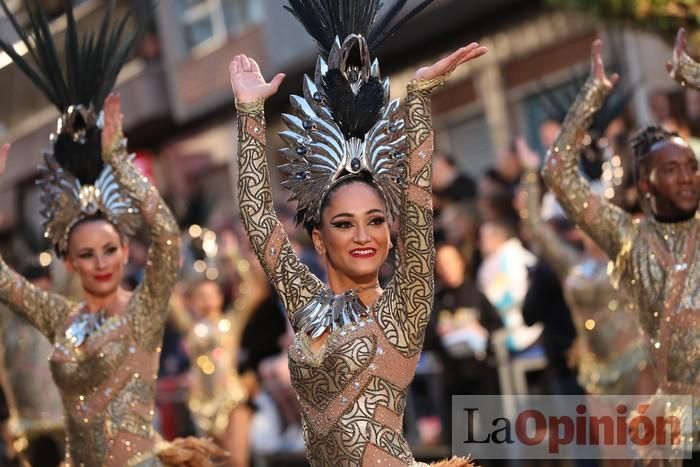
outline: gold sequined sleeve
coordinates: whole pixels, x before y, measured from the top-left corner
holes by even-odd
[[[131,161],[126,150],[126,141],[122,140],[117,149],[110,151],[103,155],[105,161],[112,166],[117,183],[133,200],[140,213],[143,222],[148,232],[151,242],[148,252],[143,281],[133,293],[130,320],[131,327],[139,343],[148,351],[152,351],[160,346],[166,318],[168,314],[170,294],[176,282],[179,268],[179,228],[173,216],[161,197],[158,191]]]
[[[616,260],[632,230],[632,217],[622,210],[593,192],[588,181],[584,179],[579,170],[579,160],[585,134],[595,114],[600,108],[609,91],[600,80],[590,77],[568,113],[553,147],[548,153],[543,170],[544,179],[549,187],[554,193],[571,220],[583,229],[606,252],[610,259]]]
[[[9,267],[1,257],[0,260],[0,301],[8,306],[11,310],[25,318],[53,343],[54,334],[64,321],[71,309],[71,303],[65,298],[59,295],[47,292],[35,286]]]
[[[431,184],[432,170],[433,136],[430,101],[432,91],[446,80],[445,75],[429,81],[413,81],[409,84],[405,107],[405,118],[408,153],[405,183],[402,194],[399,237],[396,252],[396,265],[394,279],[385,292],[387,296],[384,305],[377,310],[377,318],[390,342],[404,355],[411,356],[420,352],[433,303],[433,274],[435,255],[433,240],[432,188]]]
[[[698,90],[700,90],[700,63],[692,59],[687,53],[683,52],[678,59],[673,61],[673,67],[671,71],[671,76],[680,84],[684,86],[688,86]]]
[[[252,247],[269,279],[277,291],[287,311],[290,320],[296,311],[310,301],[322,287],[322,284],[297,257],[282,225],[275,213],[265,150],[266,138],[266,130],[264,114],[264,101],[249,104],[237,103],[238,141],[238,197],[240,217]]]
[[[520,211],[520,215],[526,227],[535,248],[555,271],[560,280],[564,279],[572,268],[579,262],[580,258],[576,250],[561,239],[553,229],[541,219],[541,192],[538,174],[533,170],[527,170],[521,179],[521,187],[525,190],[526,198],[525,208]]]

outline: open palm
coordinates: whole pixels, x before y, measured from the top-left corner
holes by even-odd
[[[269,83],[265,81],[260,70],[259,66],[255,60],[245,55],[237,55],[229,66],[230,77],[233,91],[237,101],[244,103],[248,103],[267,98],[275,94],[285,76],[281,73],[276,75]]]
[[[448,56],[442,59],[430,66],[418,69],[414,75],[414,79],[419,80],[429,80],[452,72],[460,65],[483,55],[489,50],[485,47],[481,46],[478,43],[474,42],[457,50]]]
[[[0,176],[4,174],[7,160],[9,153],[10,147],[12,146],[8,143],[6,143],[0,146]]]
[[[591,56],[592,75],[604,85],[608,89],[612,89],[619,79],[619,75],[614,74],[609,77],[606,75],[604,62],[602,56],[603,44],[600,39],[597,39],[592,43]]]
[[[684,80],[682,75],[679,70],[681,61],[684,55],[686,55],[687,41],[686,33],[684,28],[680,28],[677,34],[676,41],[673,50],[672,60],[667,62],[666,66],[667,70],[672,78],[682,84],[684,84]]]

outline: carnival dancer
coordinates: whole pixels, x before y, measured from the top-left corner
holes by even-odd
[[[697,214],[700,195],[700,178],[697,159],[686,142],[676,135],[656,126],[644,128],[632,141],[638,182],[637,186],[650,213],[645,219],[636,219],[593,192],[589,184],[579,173],[578,161],[587,127],[618,79],[606,76],[602,56],[602,41],[596,40],[592,48],[592,73],[569,112],[558,137],[548,154],[543,170],[546,181],[570,217],[603,249],[614,265],[612,277],[615,284],[628,288],[639,315],[639,321],[649,343],[649,353],[659,387],[658,394],[677,395],[694,395],[694,407],[668,406],[667,412],[692,421],[692,428],[684,432],[681,439],[685,448],[697,450],[700,446],[700,353],[697,346],[700,341],[700,295],[698,278],[700,274],[700,219]],[[692,61],[677,47],[672,70],[679,79],[691,80]]]
[[[578,381],[588,394],[600,395],[627,394],[648,394],[656,389],[647,364],[647,354],[639,327],[636,313],[626,291],[617,289],[613,286],[607,273],[608,259],[604,252],[588,237],[581,232],[584,251],[580,251],[565,241],[541,219],[541,193],[539,176],[540,158],[522,138],[516,142],[518,154],[525,169],[521,184],[526,196],[525,206],[520,213],[532,243],[558,276],[563,286],[566,301],[572,313],[578,337],[574,344],[578,374]]]
[[[8,42],[0,41],[1,48],[60,111],[56,132],[52,137],[53,151],[46,154],[39,183],[44,191],[45,234],[68,269],[79,276],[85,301],[75,302],[35,287],[0,260],[0,300],[35,326],[54,344],[49,365],[63,402],[67,437],[66,464],[80,466],[211,465],[210,456],[221,452],[208,442],[192,439],[163,443],[152,427],[155,377],[170,292],[175,282],[179,265],[179,232],[177,224],[155,188],[132,163],[122,133],[122,116],[118,96],[107,97],[133,44],[136,32],[122,38],[128,15],[113,30],[110,25],[112,1],[96,36],[79,38],[70,1],[67,5],[66,68],[62,69],[44,12],[38,8],[29,8],[30,34],[25,33],[3,0],[0,4],[36,64],[31,66]],[[151,241],[143,282],[131,293],[120,287],[129,252],[126,235],[134,231],[143,222]],[[3,171],[10,146],[6,143],[0,151],[0,167]]]
[[[255,60],[244,55],[236,56],[229,67],[238,113],[239,210],[252,246],[284,303],[296,334],[288,356],[293,385],[300,399],[308,459],[313,466],[418,465],[402,435],[402,418],[406,402],[406,389],[414,375],[433,301],[433,235],[431,200],[431,162],[433,142],[429,97],[457,66],[485,54],[486,49],[473,42],[431,66],[419,69],[408,87],[404,122],[399,116],[399,101],[389,101],[388,81],[381,82],[378,61],[370,62],[370,53],[414,12],[388,27],[398,13],[394,9],[378,22],[379,2],[327,1],[292,1],[289,8],[322,48],[314,78],[304,77],[304,97],[291,96],[292,114],[282,115],[290,130],[279,134],[289,146],[282,150],[288,163],[281,167],[287,178],[283,183],[298,203],[297,218],[305,226],[328,271],[329,285],[324,285],[299,261],[274,211],[265,151],[264,101],[276,92],[285,75],[278,74],[266,83]],[[383,291],[378,281],[378,271],[391,249],[389,222],[399,215],[400,219],[395,276]],[[446,465],[470,465],[469,459],[453,458]]]

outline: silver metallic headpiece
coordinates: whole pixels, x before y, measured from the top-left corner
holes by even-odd
[[[44,207],[42,213],[45,217],[44,227],[45,231],[44,236],[52,242],[60,255],[67,251],[69,233],[75,224],[88,217],[101,214],[122,233],[132,235],[141,223],[137,207],[133,205],[131,198],[123,194],[121,188],[115,180],[111,166],[106,163],[94,184],[83,184],[70,172],[62,168],[52,153],[48,152],[44,154],[44,163],[38,167],[42,176],[37,182],[43,190],[42,200]],[[122,144],[126,144],[125,139]]]
[[[279,133],[288,147],[281,150],[287,162],[279,168],[288,176],[281,184],[291,191],[290,199],[298,202],[297,211],[304,214],[299,221],[320,223],[321,206],[329,191],[340,182],[352,177],[367,177],[384,196],[389,214],[395,217],[398,211],[405,168],[406,137],[403,133],[404,124],[399,111],[399,100],[389,101],[389,79],[383,81],[383,106],[375,123],[362,137],[348,136],[341,128],[341,124],[328,103],[326,76],[329,70],[339,70],[349,85],[353,96],[357,97],[364,85],[372,78],[381,80],[378,61],[374,60],[370,67],[369,52],[365,39],[357,35],[349,35],[342,44],[337,37],[329,55],[328,63],[319,55],[313,80],[304,75],[303,96],[291,95],[292,113],[281,115],[289,130]]]

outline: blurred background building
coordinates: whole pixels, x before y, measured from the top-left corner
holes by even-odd
[[[463,69],[434,98],[434,118],[439,150],[453,155],[459,166],[476,177],[509,145],[512,132],[525,133],[537,147],[537,126],[546,114],[542,94],[554,94],[587,73],[590,41],[597,35],[604,36],[614,58],[610,66],[624,71],[624,78],[635,83],[633,111],[641,123],[652,119],[648,96],[651,92],[674,88],[661,65],[670,52],[668,46],[656,35],[613,27],[577,13],[550,7],[540,0],[491,0],[487,1],[437,0],[418,20],[400,32],[379,51],[383,73],[391,77],[393,95],[401,96],[414,69],[433,61],[459,45],[475,40],[490,47],[491,53],[471,67]],[[228,216],[234,205],[229,173],[234,156],[233,104],[228,75],[228,63],[234,55],[242,52],[257,58],[266,76],[285,71],[287,78],[280,92],[267,105],[271,138],[281,127],[280,113],[288,108],[288,93],[300,93],[301,75],[313,69],[316,46],[283,8],[283,0],[162,0],[151,15],[147,2],[134,2],[138,19],[149,24],[136,54],[120,76],[118,87],[126,117],[125,126],[131,149],[155,172],[157,182],[182,217],[189,199],[204,187],[220,201],[214,215]],[[36,169],[57,114],[5,55],[0,53],[0,88],[3,92],[0,110],[0,140],[14,143],[6,175],[0,181],[0,231],[20,229],[33,251],[40,247],[37,189],[33,185]],[[93,27],[106,3],[100,0],[73,0],[78,6],[78,18],[85,31]],[[45,7],[57,18],[52,25],[59,45],[66,24],[61,16],[63,0],[44,0]],[[0,17],[0,34],[10,33]],[[129,1],[119,0],[116,8],[128,8]],[[280,146],[272,138],[271,151]],[[21,1],[9,2],[18,9]]]

